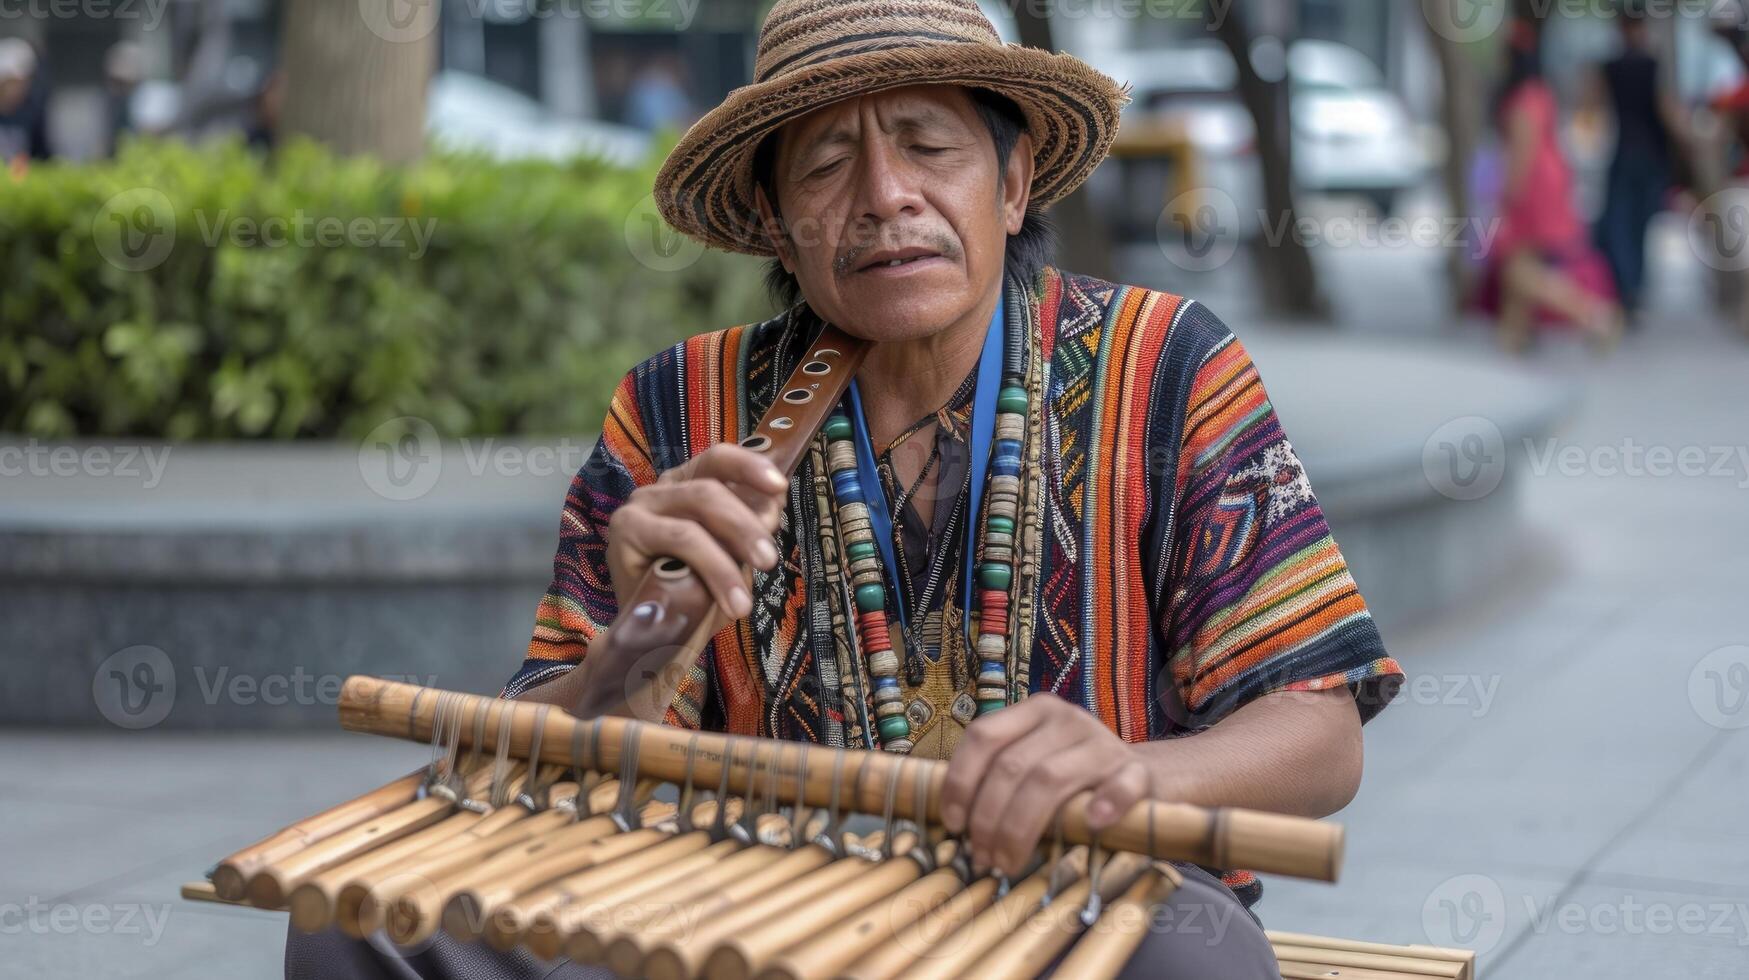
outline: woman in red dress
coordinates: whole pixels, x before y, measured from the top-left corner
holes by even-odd
[[[1484,308],[1497,317],[1500,340],[1509,350],[1523,350],[1536,326],[1576,326],[1602,347],[1613,345],[1622,330],[1623,318],[1607,263],[1591,244],[1586,225],[1574,210],[1572,173],[1558,142],[1558,109],[1554,94],[1542,78],[1539,35],[1533,21],[1517,20],[1510,36],[1507,80],[1495,116],[1503,134],[1506,170],[1499,211],[1500,221],[1487,256],[1482,298]]]

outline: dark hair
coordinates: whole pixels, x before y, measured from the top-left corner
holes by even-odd
[[[1052,258],[1056,244],[1055,229],[1041,209],[1029,204],[1020,231],[1007,237],[1005,256],[1006,271],[1029,283]],[[989,130],[995,144],[999,181],[1005,179],[1009,155],[1026,128],[1025,117],[1013,101],[995,92],[973,88],[970,93],[977,113]],[[755,183],[763,189],[775,213],[776,209],[775,169],[778,133],[774,132],[763,139],[754,152],[753,172]],[[773,301],[781,308],[788,309],[801,299],[799,282],[783,265],[781,259],[770,259],[765,278],[766,288]]]
[[[1532,19],[1513,21],[1506,53],[1505,75],[1494,99],[1494,116],[1498,126],[1504,131],[1510,123],[1503,116],[1506,103],[1523,84],[1543,77],[1540,27]]]

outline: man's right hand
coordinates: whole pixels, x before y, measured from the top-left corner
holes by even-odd
[[[751,600],[740,565],[744,563],[768,571],[780,561],[772,537],[777,529],[789,482],[765,456],[730,442],[714,446],[660,476],[656,482],[639,488],[613,513],[607,529],[607,561],[619,607],[624,611],[635,587],[656,560],[670,556],[685,563],[702,582],[729,619],[739,619],[751,612]]]

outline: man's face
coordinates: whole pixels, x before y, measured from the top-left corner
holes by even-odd
[[[932,335],[974,313],[1000,282],[1008,234],[1020,231],[1032,175],[1032,146],[1024,133],[1011,155],[1005,178],[999,179],[994,140],[965,88],[926,84],[880,92],[828,106],[787,125],[781,132],[773,176],[778,200],[770,203],[761,190],[756,198],[768,234],[814,312],[852,334],[884,343]]]

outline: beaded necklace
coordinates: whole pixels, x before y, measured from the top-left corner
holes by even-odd
[[[1028,402],[1019,332],[1006,329],[1003,302],[999,300],[981,357],[973,418],[971,514],[977,516],[983,498],[981,547],[966,557],[964,598],[969,610],[963,621],[969,634],[974,624],[969,608],[975,600],[978,612],[975,640],[969,643],[979,659],[976,683],[977,715],[988,714],[1008,703],[1007,643],[1010,632],[1008,591],[1014,576],[1016,527],[1021,498],[1021,445],[1026,431]],[[890,519],[878,477],[865,480],[863,473],[874,473],[871,447],[861,424],[861,399],[853,383],[849,398],[856,420],[840,406],[826,423],[827,459],[834,504],[856,604],[855,630],[872,682],[876,729],[883,749],[902,754],[913,748],[899,677],[899,663],[889,635],[889,609],[895,609],[904,623],[903,597],[888,594],[885,569],[893,564]],[[971,588],[975,563],[977,589]]]

